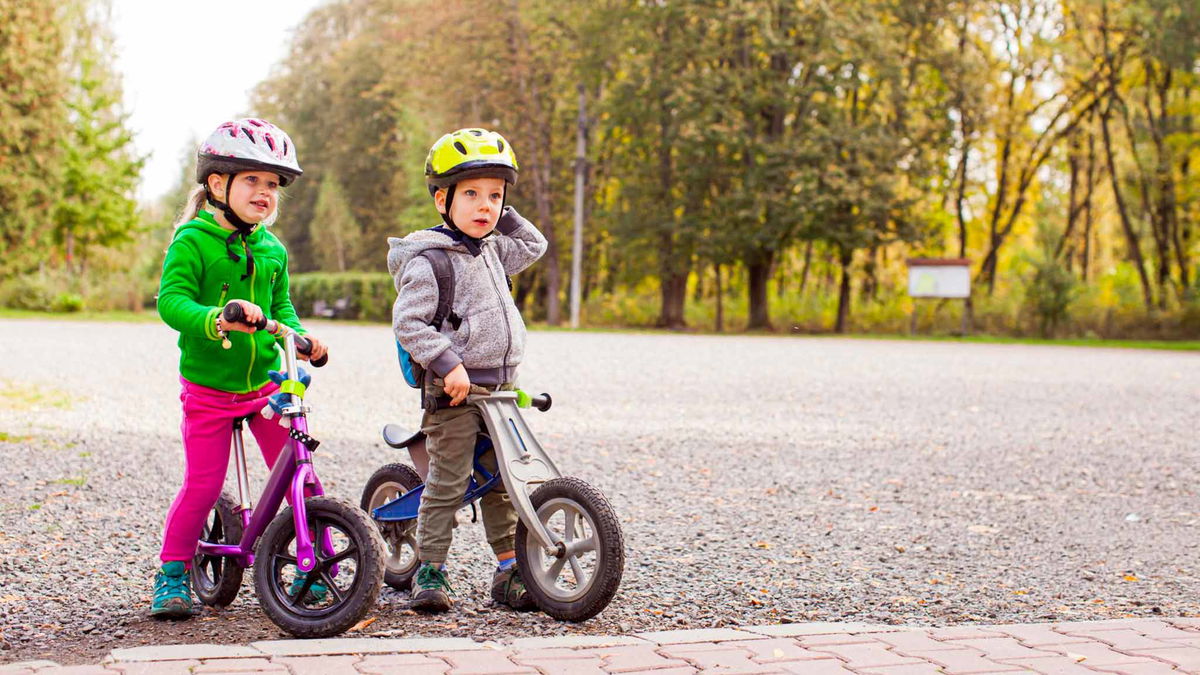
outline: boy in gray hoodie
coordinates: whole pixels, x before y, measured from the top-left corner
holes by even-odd
[[[399,293],[393,309],[393,330],[402,347],[427,371],[423,395],[437,403],[435,411],[427,407],[422,420],[430,462],[417,520],[417,547],[421,562],[412,591],[412,608],[441,613],[451,606],[445,566],[457,511],[461,506],[472,469],[476,436],[486,427],[479,409],[472,405],[463,405],[472,383],[492,389],[511,389],[524,352],[526,329],[509,291],[507,276],[524,270],[544,254],[548,242],[535,227],[504,202],[508,186],[516,183],[518,168],[514,153],[502,135],[482,129],[462,129],[441,137],[430,150],[425,169],[427,184],[445,224],[389,240],[388,267]],[[493,600],[519,610],[534,607],[515,566],[516,513],[502,484],[481,499],[485,534],[499,562],[490,588]],[[440,292],[431,262],[422,252],[439,248],[447,253],[456,282],[452,310],[440,326],[432,325]],[[497,470],[494,452],[481,459],[490,473]]]

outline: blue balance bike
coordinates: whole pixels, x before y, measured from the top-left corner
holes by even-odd
[[[475,508],[475,501],[502,483],[519,517],[516,533],[516,563],[527,589],[539,609],[557,619],[578,622],[591,618],[606,608],[618,589],[624,568],[624,549],[621,528],[614,510],[601,492],[578,478],[563,476],[524,422],[520,411],[532,406],[546,412],[553,402],[548,394],[532,397],[522,391],[492,391],[474,385],[464,404],[478,406],[488,429],[476,438],[474,470],[462,502]],[[410,434],[390,423],[383,428],[383,438],[390,447],[407,450],[414,464],[392,463],[379,468],[368,481],[361,498],[361,507],[373,517],[386,544],[384,582],[397,590],[410,590],[419,562],[416,538],[416,518],[429,462],[424,432]],[[494,450],[498,474],[487,472],[480,459]]]

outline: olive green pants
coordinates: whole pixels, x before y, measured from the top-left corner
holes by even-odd
[[[464,402],[458,406],[424,414],[421,427],[427,438],[426,444],[430,460],[428,474],[419,508],[417,522],[417,541],[420,560],[440,565],[447,559],[457,512],[463,505],[462,500],[472,473],[476,438],[486,427],[480,409]],[[495,553],[513,551],[518,517],[502,482],[480,499],[486,538]],[[492,449],[481,458],[480,463],[489,473],[496,474],[497,466],[496,454]]]

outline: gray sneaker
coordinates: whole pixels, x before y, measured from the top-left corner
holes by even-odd
[[[491,597],[498,604],[505,605],[517,611],[526,611],[536,608],[536,604],[530,595],[519,573],[517,566],[514,564],[506,569],[497,569],[493,576],[491,588]]]
[[[445,612],[450,609],[452,602],[448,594],[452,592],[444,571],[430,563],[423,563],[417,573],[413,587],[410,605],[411,609],[435,613]]]

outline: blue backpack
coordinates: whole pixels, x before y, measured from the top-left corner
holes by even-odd
[[[452,309],[455,293],[455,281],[453,267],[445,250],[431,247],[418,254],[430,262],[438,287],[438,304],[433,317],[429,324],[439,331],[446,320],[450,321],[456,331],[463,321]],[[411,388],[423,388],[426,377],[426,369],[413,359],[397,339],[396,344],[400,366],[406,382]]]

